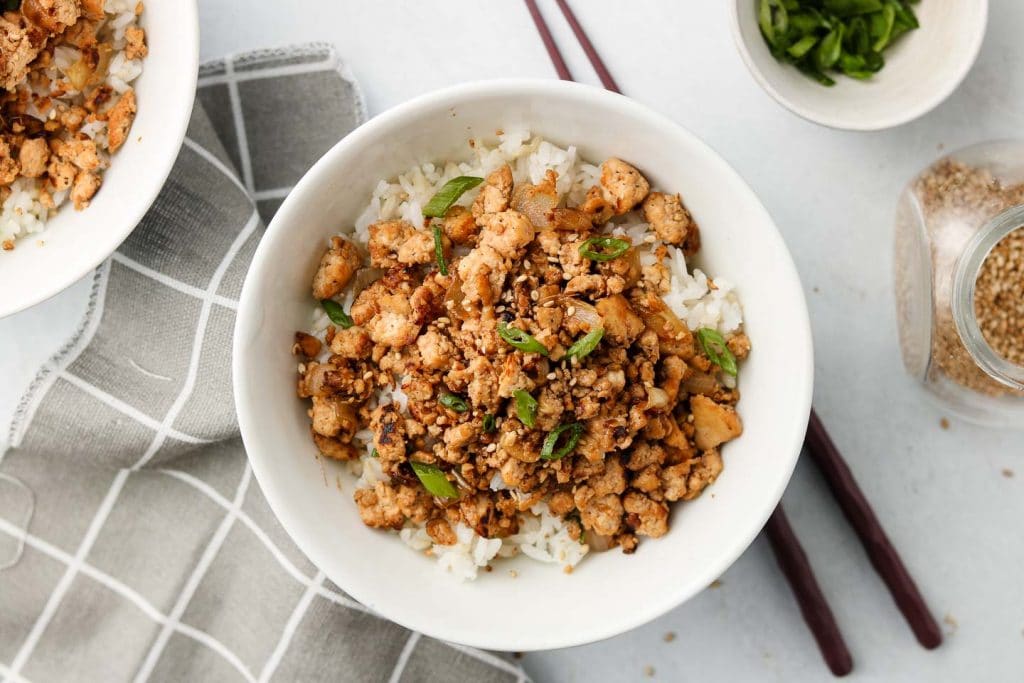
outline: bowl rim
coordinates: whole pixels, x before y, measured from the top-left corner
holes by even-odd
[[[989,11],[989,0],[979,0],[982,17],[969,50],[969,58],[963,61],[954,78],[948,80],[944,87],[936,91],[932,97],[924,99],[916,106],[899,113],[867,123],[852,118],[848,120],[827,116],[793,102],[780,93],[769,81],[755,61],[741,32],[739,14],[739,2],[754,2],[754,0],[735,0],[730,3],[731,31],[735,44],[747,69],[761,88],[769,94],[776,102],[805,120],[831,129],[864,132],[878,131],[896,127],[920,118],[937,107],[957,90],[977,61],[987,30]]]
[[[287,534],[318,569],[330,564],[327,546],[308,535],[296,532],[298,515],[287,502],[288,496],[269,475],[262,463],[272,457],[255,439],[257,423],[250,413],[259,393],[252,390],[245,363],[247,341],[262,327],[256,281],[271,277],[278,239],[285,239],[287,224],[302,217],[305,194],[346,150],[422,109],[442,105],[449,108],[474,97],[532,95],[569,95],[584,102],[620,109],[623,113],[678,136],[700,149],[721,173],[730,175],[746,189],[751,205],[764,215],[766,240],[777,243],[786,259],[779,265],[780,279],[788,282],[798,294],[795,313],[800,322],[792,332],[796,353],[793,359],[792,416],[786,429],[779,431],[779,453],[789,452],[788,461],[780,462],[780,477],[771,497],[773,504],[751,515],[751,525],[726,543],[716,562],[708,564],[701,573],[678,590],[651,601],[628,618],[606,623],[595,621],[589,629],[554,638],[548,634],[521,634],[516,641],[498,640],[484,630],[463,629],[423,615],[378,614],[400,625],[433,637],[483,649],[513,651],[532,651],[570,647],[601,641],[639,627],[691,599],[731,566],[756,538],[783,495],[799,457],[810,413],[814,371],[812,334],[806,300],[794,261],[772,217],[749,185],[717,152],[680,124],[627,97],[588,85],[549,79],[496,79],[469,82],[428,92],[377,115],[341,139],[306,172],[281,205],[254,253],[239,299],[232,348],[232,380],[237,417],[247,456],[268,504]],[[363,587],[347,581],[348,575],[327,576],[360,603],[368,603]]]
[[[181,60],[180,66],[188,75],[182,82],[181,100],[186,102],[179,118],[173,125],[168,127],[166,138],[176,143],[165,148],[171,151],[164,157],[151,157],[152,163],[162,165],[153,175],[155,180],[145,194],[137,193],[135,197],[143,197],[131,219],[126,221],[120,231],[107,233],[109,240],[109,250],[103,248],[101,256],[80,261],[76,267],[60,268],[61,277],[53,279],[52,284],[36,288],[9,308],[0,305],[0,318],[10,316],[39,304],[59,294],[86,276],[112,255],[135,229],[149,210],[164,186],[177,159],[191,119],[198,81],[199,53],[199,35],[198,0],[188,0],[179,4],[188,15],[183,24],[189,29],[178,35],[177,55]]]

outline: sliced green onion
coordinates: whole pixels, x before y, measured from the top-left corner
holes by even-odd
[[[588,239],[581,244],[579,248],[579,253],[583,256],[592,260],[604,262],[612,260],[621,256],[627,252],[632,245],[628,240],[620,239],[606,236],[604,237],[593,237]]]
[[[817,37],[813,35],[806,35],[788,48],[787,51],[791,56],[798,59],[802,57],[813,48],[818,41]]]
[[[571,423],[560,425],[546,436],[541,448],[540,457],[545,460],[559,460],[572,451],[577,445],[584,431],[583,423]],[[555,449],[562,434],[567,431],[571,432],[561,448]]]
[[[582,359],[593,351],[597,346],[603,337],[604,333],[604,328],[595,328],[588,333],[583,337],[577,340],[570,346],[566,352],[566,358],[573,358]]]
[[[371,457],[375,458],[379,458],[379,452],[377,448],[373,448],[371,452]]]
[[[326,299],[321,301],[322,306],[331,321],[343,329],[351,328],[354,324],[352,318],[346,313],[341,305],[335,301],[330,299]]]
[[[499,336],[507,343],[517,349],[529,353],[537,353],[546,356],[550,355],[548,349],[534,337],[526,332],[502,322],[497,327]]]
[[[882,10],[883,5],[882,0],[824,0],[823,5],[825,10],[834,14],[840,17],[844,17],[870,13]]]
[[[704,352],[712,362],[720,367],[723,371],[732,376],[737,376],[738,371],[735,357],[728,348],[724,338],[718,331],[711,328],[700,328],[696,334],[697,338]]]
[[[449,273],[447,265],[444,256],[442,234],[440,226],[434,225],[433,228],[433,233],[435,256],[438,266],[439,271],[442,276],[447,276]]]
[[[538,402],[529,393],[524,390],[515,390],[513,393],[515,400],[517,415],[521,422],[531,428],[535,427]]]
[[[480,177],[466,176],[459,176],[447,182],[429,201],[422,211],[424,216],[434,218],[443,217],[450,207],[467,191],[482,183],[484,179]]]
[[[494,415],[490,414],[485,414],[482,421],[482,427],[485,433],[493,433],[496,429],[496,419]]]
[[[428,492],[436,496],[447,498],[458,498],[459,494],[457,490],[454,486],[446,477],[443,471],[439,468],[433,465],[419,462],[411,462],[412,469]]]
[[[885,63],[881,53],[903,34],[920,26],[911,6],[919,0],[757,0],[758,24],[771,53],[777,60],[794,65],[800,71],[824,85],[834,85],[828,72],[837,71],[858,79],[867,79],[884,67]]]
[[[438,400],[440,404],[456,412],[465,412],[469,409],[467,403],[461,398],[455,395],[448,393],[443,393]]]

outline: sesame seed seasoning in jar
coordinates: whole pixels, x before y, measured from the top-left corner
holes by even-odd
[[[1024,429],[1024,142],[1004,141],[971,146],[939,160],[914,179],[904,191],[898,207],[895,238],[895,286],[901,350],[906,368],[947,408],[968,419],[984,424]]]

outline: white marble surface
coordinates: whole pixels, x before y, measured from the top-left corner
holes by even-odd
[[[741,172],[768,206],[792,250],[808,292],[817,350],[816,405],[948,634],[944,646],[932,653],[918,647],[810,463],[802,461],[784,500],[856,660],[852,681],[1007,681],[1024,679],[1024,545],[1019,523],[1024,516],[1024,434],[980,429],[953,419],[947,431],[938,426],[943,413],[924,400],[921,390],[903,374],[898,356],[890,282],[892,213],[901,185],[940,152],[976,141],[1018,135],[1024,126],[1024,6],[1014,0],[993,0],[988,36],[979,61],[960,90],[937,110],[913,124],[878,134],[842,133],[806,123],[777,106],[748,76],[730,40],[726,0],[653,1],[575,0],[576,11],[625,93],[665,113],[704,138]],[[308,40],[334,42],[362,84],[373,114],[420,93],[465,80],[503,76],[552,77],[554,73],[523,4],[517,0],[478,3],[471,0],[272,1],[201,0],[202,56]],[[658,681],[826,680],[828,675],[765,542],[760,539],[714,587],[654,623],[609,641],[585,647],[525,655],[523,662],[537,681],[642,681],[649,665]],[[89,289],[81,282],[59,297],[0,323],[0,424],[5,423],[37,366],[62,343],[78,323]],[[598,82],[552,0],[539,1],[578,81]]]

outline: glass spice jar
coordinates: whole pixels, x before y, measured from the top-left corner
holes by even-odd
[[[905,367],[946,408],[967,419],[987,425],[1024,429],[1024,140],[982,143],[950,154],[931,165],[909,183],[900,198],[896,218],[894,272],[900,346]]]

